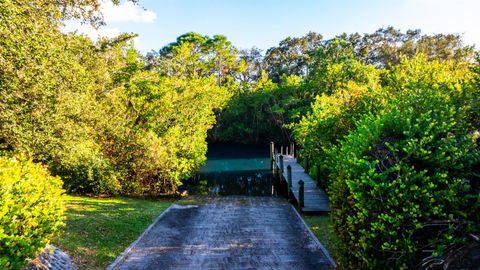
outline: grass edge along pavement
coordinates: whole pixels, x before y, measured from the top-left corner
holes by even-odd
[[[339,254],[337,248],[337,240],[333,230],[333,225],[331,219],[329,215],[302,215],[302,218],[316,237],[324,246],[328,251],[333,260],[337,261]]]
[[[288,265],[292,264],[292,259],[309,269],[314,265],[313,269],[336,268],[336,263],[329,255],[329,253],[312,232],[296,209],[285,200],[278,198],[274,201],[267,201],[273,205],[266,206],[264,197],[227,196],[220,199],[214,198],[209,204],[198,200],[199,204],[174,204],[170,207],[134,242],[106,269],[133,269],[142,268],[154,269],[161,265],[170,265],[176,269],[189,269],[194,266],[197,270],[200,262],[208,261],[215,268],[206,267],[210,269],[222,268],[226,266],[224,260],[215,255],[228,256],[236,256],[240,254],[210,254],[209,249],[217,246],[219,238],[226,238],[224,243],[248,241],[254,233],[256,241],[251,247],[247,248],[248,254],[253,253],[265,254],[265,249],[270,250],[273,243],[281,245],[280,250],[296,250],[298,252],[288,259],[275,257],[281,261],[276,263],[276,267],[283,264]],[[154,247],[163,247],[171,245],[178,241],[182,243],[187,247],[201,243],[206,245],[201,252],[192,257],[184,252],[179,252],[172,249],[169,255],[163,255],[164,259],[159,259],[155,251],[148,251]],[[263,232],[265,227],[272,228],[272,222],[277,216],[288,225],[288,230],[282,230],[274,232],[277,236],[272,238],[272,234],[268,233],[259,238],[254,231]],[[243,233],[232,235],[231,231],[223,233],[222,228],[230,228],[230,224],[238,224],[243,222],[245,216],[248,229]],[[251,260],[245,257],[251,265],[272,267],[272,258],[260,256],[253,256]],[[229,260],[228,265],[236,269],[245,267],[245,262],[241,261],[244,256],[240,256],[240,260]],[[308,259],[299,255],[297,248],[293,249],[291,245],[304,248],[315,246],[315,255],[308,249],[299,252],[303,254],[308,253]],[[177,238],[186,235],[190,235],[189,239],[193,236],[193,243]],[[172,226],[180,225],[179,230],[172,234],[170,228]],[[210,224],[207,220],[219,220],[219,226]],[[214,233],[205,235],[201,233],[207,228]],[[193,210],[194,213],[180,213],[179,211],[189,211],[193,208],[201,210]],[[263,217],[263,210],[275,209]],[[286,220],[297,220],[295,227]],[[200,223],[197,227],[185,223]],[[312,258],[321,258],[320,266],[316,260]],[[217,216],[226,214],[226,220]],[[278,237],[283,239],[285,234],[285,240],[278,242]],[[204,224],[206,221],[209,225]]]
[[[69,254],[80,269],[104,269],[109,265],[146,231],[174,202],[142,199],[126,198],[101,198],[70,195],[66,196],[67,212],[66,225],[61,235],[52,241],[53,244],[63,249]],[[301,215],[303,220],[318,239],[326,248],[333,259],[337,260],[337,253],[335,249],[335,239],[331,225],[330,217],[326,215],[319,216]],[[181,205],[200,204],[204,203],[202,199],[194,197],[176,201],[175,203]]]
[[[127,255],[137,244],[140,240],[142,238],[153,228],[156,223],[160,221],[162,217],[172,209],[172,207],[178,206],[180,206],[176,204],[172,204],[156,218],[142,234],[133,242],[117,257],[115,261],[110,264],[106,269],[108,270],[112,270],[124,260]]]
[[[117,198],[101,198],[67,195],[66,200],[67,209],[66,216],[67,216],[66,225],[60,235],[52,241],[52,244],[64,250],[69,254],[80,269],[104,269],[134,241],[144,232],[147,227],[171,205],[174,201],[125,198],[121,197]]]

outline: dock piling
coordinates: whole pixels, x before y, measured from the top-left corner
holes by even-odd
[[[304,159],[304,170],[308,175],[309,169],[309,163],[308,156],[305,156]]]
[[[289,164],[287,167],[287,175],[288,191],[288,197],[290,198],[292,194],[291,195],[292,185],[292,168]]]
[[[270,156],[271,160],[274,160],[275,150],[274,142],[270,142]]]
[[[299,180],[298,184],[299,186],[299,206],[300,208],[304,207],[304,182],[303,180]]]
[[[284,171],[284,157],[281,153],[279,157],[280,161],[280,169],[281,173],[280,175],[281,177]]]
[[[330,210],[328,197],[324,190],[316,186],[315,178],[308,175],[302,167],[297,161],[297,159],[289,155],[282,155],[276,152],[275,156],[276,164],[275,166],[276,170],[276,178],[279,182],[279,187],[281,187],[281,192],[289,198],[297,202],[297,205],[303,205],[299,210],[305,213],[314,213],[329,212]],[[300,184],[298,180],[302,180]],[[313,165],[315,168],[316,164]]]

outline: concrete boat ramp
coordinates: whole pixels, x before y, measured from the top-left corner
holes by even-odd
[[[293,207],[284,199],[273,197],[256,197],[231,196],[223,197],[209,198],[200,203],[192,205],[174,205],[164,212],[116,261],[110,265],[108,269],[228,269],[232,270],[237,269],[333,269],[336,265],[325,249],[310,230]]]

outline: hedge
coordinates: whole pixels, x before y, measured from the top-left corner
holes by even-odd
[[[14,158],[6,157],[0,157],[0,269],[18,269],[25,263],[27,258],[33,258],[39,250],[45,247],[54,235],[63,224],[65,207],[63,201],[62,182],[60,178],[51,176],[48,170],[43,166],[23,157]]]

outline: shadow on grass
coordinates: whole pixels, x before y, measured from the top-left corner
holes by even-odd
[[[143,232],[160,214],[172,204],[172,201],[165,201],[124,198],[114,198],[100,199],[88,197],[72,196],[67,196],[67,216],[66,225],[61,235],[54,240],[53,244],[65,249],[71,256],[80,269],[104,269],[111,262]]]

